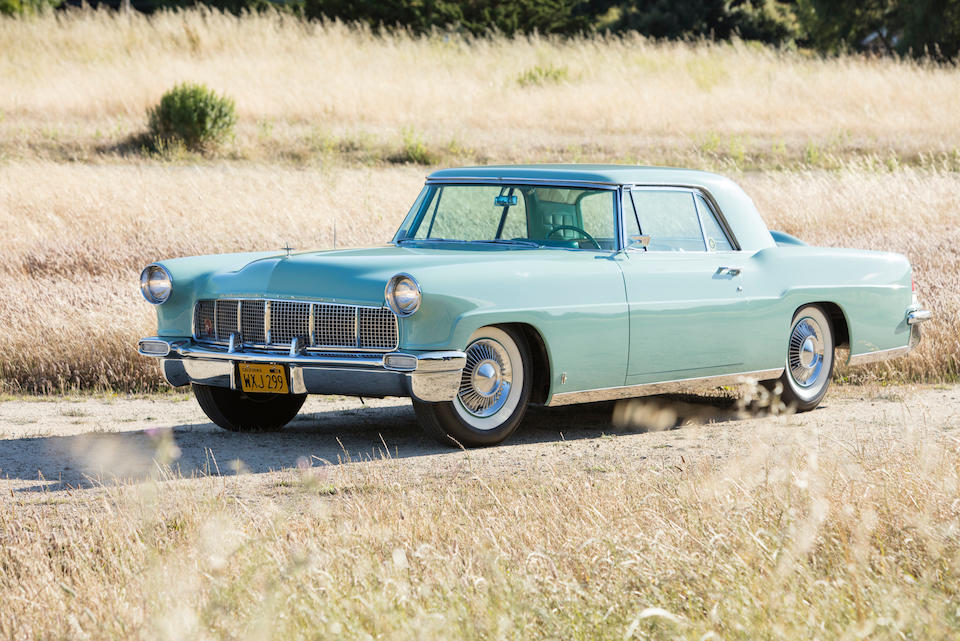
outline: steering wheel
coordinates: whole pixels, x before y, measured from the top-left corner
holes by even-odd
[[[564,225],[556,225],[552,227],[552,229],[545,234],[545,238],[548,238],[556,232],[565,229],[567,229],[578,232],[586,240],[590,241],[598,250],[602,250],[602,247],[591,235],[581,228],[576,226],[563,224]]]

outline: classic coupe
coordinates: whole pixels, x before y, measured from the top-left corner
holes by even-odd
[[[158,335],[139,340],[139,353],[160,359],[163,376],[171,386],[191,385],[202,410],[219,427],[238,432],[277,430],[295,417],[308,394],[411,397],[421,427],[442,442],[470,447],[500,443],[517,429],[529,404],[556,406],[734,384],[749,379],[777,387],[784,403],[800,412],[815,408],[827,392],[839,346],[853,365],[905,355],[919,342],[920,324],[932,315],[919,306],[908,259],[896,253],[813,247],[787,234],[768,230],[750,198],[730,179],[704,171],[630,166],[534,165],[446,169],[432,173],[389,244],[361,249],[262,252],[179,258],[152,263],[141,272],[141,292],[158,309]]]

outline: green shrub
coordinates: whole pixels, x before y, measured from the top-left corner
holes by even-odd
[[[236,121],[234,101],[224,95],[218,95],[204,85],[183,83],[164,94],[157,106],[148,110],[150,135],[157,145],[168,145],[173,142],[180,142],[189,150],[201,150],[221,142],[231,134]]]
[[[62,0],[0,0],[0,15],[32,15],[41,14],[57,7],[62,3]]]
[[[568,80],[570,76],[568,69],[564,66],[556,67],[549,63],[544,65],[537,65],[521,73],[517,78],[517,82],[521,87],[536,86],[540,86],[548,84],[560,84]]]
[[[400,152],[390,159],[395,162],[425,165],[433,164],[436,159],[427,146],[422,136],[412,127],[402,129],[402,146]]]

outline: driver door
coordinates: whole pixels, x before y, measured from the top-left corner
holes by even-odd
[[[619,261],[623,272],[629,309],[630,343],[626,385],[633,385],[742,372],[746,342],[742,323],[747,313],[741,282],[746,264],[701,194],[693,189],[657,187],[634,187],[623,194],[623,218],[626,243],[634,243],[625,251],[627,259]]]

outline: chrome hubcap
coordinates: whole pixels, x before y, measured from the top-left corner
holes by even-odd
[[[802,387],[809,387],[815,384],[818,380],[824,364],[824,348],[823,333],[817,322],[810,318],[803,318],[795,325],[791,334],[788,351],[788,361],[791,375],[795,382]]]
[[[502,408],[508,398],[512,380],[512,373],[507,352],[497,341],[486,338],[473,342],[466,350],[466,365],[463,371],[458,398],[463,407],[471,414],[478,417],[487,417],[493,415]]]
[[[498,366],[492,361],[488,360],[484,360],[474,369],[471,382],[474,389],[477,393],[484,397],[489,397],[495,394],[499,386],[501,377]]]

